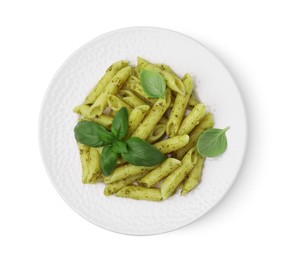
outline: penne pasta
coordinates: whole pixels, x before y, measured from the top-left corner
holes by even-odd
[[[93,177],[88,184],[95,184],[103,181],[104,177],[100,174],[101,175],[95,176]]]
[[[200,183],[202,174],[202,170],[205,158],[197,153],[197,160],[196,164],[193,168],[189,173],[184,181],[181,192],[181,195],[185,195],[186,194],[192,190]]]
[[[188,103],[188,107],[189,106],[193,107],[200,103],[194,95],[192,94],[189,99]]]
[[[128,90],[120,90],[118,94],[118,96],[130,106],[133,107],[141,106],[142,105],[146,105],[146,103],[132,92]]]
[[[108,196],[113,194],[117,192],[123,188],[124,187],[133,183],[141,178],[146,174],[144,173],[140,174],[134,175],[128,178],[111,183],[106,185],[104,191],[104,195]]]
[[[208,113],[192,131],[189,136],[190,138],[188,144],[186,145],[182,148],[177,150],[174,155],[176,158],[181,159],[188,150],[195,146],[198,139],[201,133],[207,129],[212,128],[214,124],[213,117],[214,116],[210,113]]]
[[[178,167],[181,165],[181,161],[178,160],[173,158],[168,158],[167,160],[158,167],[153,170],[147,174],[142,178],[138,181],[138,184],[149,188],[153,186],[160,181],[166,177]]]
[[[178,135],[189,134],[196,125],[198,125],[199,121],[204,117],[206,113],[206,109],[204,105],[200,103],[196,105],[192,110],[183,120],[178,131]]]
[[[96,118],[91,118],[93,119],[82,117],[84,118],[80,118],[79,121],[92,121],[102,125],[106,128],[109,129],[111,129],[112,121],[113,121],[113,117],[106,115],[102,114],[100,117]]]
[[[162,200],[160,189],[152,188],[148,188],[137,186],[127,186],[123,188],[118,192],[116,194],[117,197],[122,197],[140,200],[158,201]]]
[[[108,95],[112,94],[116,94],[128,78],[130,75],[131,67],[127,66],[117,72],[110,82],[107,85],[104,90],[98,97],[90,108],[88,115],[89,118],[99,117],[103,112],[107,106],[108,100]]]
[[[142,72],[140,71],[148,65],[151,64],[151,63],[144,59],[140,57],[137,57],[137,67],[139,72]]]
[[[116,96],[114,95],[109,95],[107,100],[108,104],[111,109],[111,110],[115,111],[119,111],[122,107],[126,107],[129,113],[130,114],[132,110],[132,107],[122,100]]]
[[[158,166],[157,165],[149,167],[139,166],[132,165],[130,164],[126,164],[115,169],[113,173],[109,176],[104,178],[104,182],[108,184],[113,183],[113,182],[125,179],[135,175],[147,172],[150,170],[151,170]]]
[[[100,175],[100,166],[99,162],[100,156],[98,149],[93,147],[89,147],[83,144],[77,143],[80,152],[80,156],[82,168],[82,183],[86,184],[93,183],[93,182],[98,180]]]
[[[184,84],[185,88],[185,95],[180,95],[182,94],[177,93],[175,101],[173,106],[167,123],[166,132],[168,136],[175,136],[177,133],[181,124],[184,115],[187,107],[188,101],[192,92],[193,86],[192,77],[188,74],[186,74],[182,80]]]
[[[167,154],[177,150],[185,146],[189,141],[189,136],[187,135],[183,135],[181,136],[177,136],[166,139],[156,143],[153,146],[158,149],[158,150],[164,154]]]
[[[88,170],[88,174],[86,179],[86,183],[90,183],[93,181],[91,180],[95,180],[99,177],[100,173],[100,155],[98,149],[93,147],[90,147],[89,152],[89,157]]]
[[[147,105],[141,105],[143,106],[138,106],[134,108],[131,112],[129,116],[128,133],[127,137],[130,137],[134,132],[143,120],[148,111],[149,111],[150,107]]]
[[[164,70],[163,70],[152,64],[149,64],[144,67],[145,69],[154,71],[159,73],[162,75],[166,82],[167,87],[171,89],[173,91],[182,94],[180,95],[185,95],[185,88],[182,82],[179,78]]]
[[[145,140],[147,139],[151,132],[157,124],[166,111],[170,103],[171,99],[171,93],[170,89],[166,89],[166,95],[164,99],[158,99],[146,116],[144,120],[135,131],[132,136],[138,137]]]
[[[81,104],[83,105],[79,105],[75,107],[74,106],[73,112],[74,112],[85,117],[87,116],[90,108],[90,105]]]
[[[148,138],[147,137],[147,142],[149,143],[153,143],[155,142],[165,134],[166,129],[166,125],[164,124],[157,124],[153,130],[150,134]]]
[[[174,73],[168,65],[164,64],[156,64],[154,65],[161,69],[166,71],[172,74],[174,74]]]
[[[97,98],[104,90],[107,85],[115,75],[118,71],[127,66],[129,62],[124,60],[123,60],[116,62],[109,67],[106,71],[104,75],[99,81],[93,89],[86,98],[84,102],[85,105],[89,105],[94,103]]]
[[[183,95],[185,94],[185,90],[184,86],[182,82],[168,66],[164,64],[152,64],[146,60],[140,57],[138,57],[138,69],[140,73],[142,69],[144,69],[151,70],[160,73],[164,78],[168,87],[172,89],[174,91]]]
[[[161,186],[161,194],[163,199],[167,199],[169,197],[173,194],[180,184],[185,178],[187,175],[192,169],[196,163],[197,161],[196,151],[195,148],[191,148],[186,154],[183,158],[181,162],[181,165],[165,179]]]
[[[88,168],[89,162],[89,155],[90,147],[87,146],[83,144],[77,143],[79,149],[80,155],[81,164],[82,170],[82,183],[87,183],[87,178],[89,174],[89,166]]]
[[[156,66],[165,71],[173,75],[174,78],[178,87],[181,89],[185,89],[183,88],[185,87],[182,82],[179,78],[168,65],[164,64],[155,64]],[[186,89],[185,92],[186,94]]]

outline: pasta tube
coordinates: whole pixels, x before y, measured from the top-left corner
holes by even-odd
[[[136,107],[142,105],[146,105],[146,104],[143,100],[138,97],[132,92],[128,90],[120,90],[118,94],[120,98],[132,107]]]
[[[127,186],[123,188],[118,192],[116,194],[117,197],[122,197],[140,200],[158,201],[162,200],[160,189],[152,188],[148,188],[137,186]]]
[[[140,57],[138,57],[138,69],[140,73],[142,69],[145,69],[152,70],[161,74],[164,78],[168,87],[172,89],[174,91],[183,95],[185,94],[185,91],[184,86],[182,82],[173,72],[170,68],[170,67],[164,64],[157,64],[155,65]]]
[[[88,168],[89,160],[89,155],[90,147],[87,146],[83,144],[77,143],[79,149],[80,155],[81,164],[82,168],[82,183],[87,183],[87,178],[89,174],[89,166]]]
[[[89,118],[80,118],[79,121],[92,121],[102,125],[106,128],[109,129],[111,129],[112,121],[113,121],[113,117],[106,115],[102,114],[100,117],[91,119]]]
[[[170,103],[171,99],[171,93],[170,89],[167,89],[166,92],[165,99],[158,99],[151,109],[148,113],[144,120],[135,131],[132,136],[138,137],[142,139],[146,140],[158,122],[164,114],[166,111]]]
[[[197,160],[196,152],[195,147],[189,150],[183,158],[181,162],[181,165],[165,179],[161,186],[161,190],[162,198],[166,199],[172,195],[194,166],[196,164]]]
[[[189,136],[187,135],[184,135],[180,136],[175,136],[158,142],[152,145],[157,149],[162,153],[165,154],[170,153],[179,149],[185,146],[189,141]]]
[[[89,184],[94,184],[100,182],[102,182],[104,178],[103,177],[101,174],[97,176],[95,176],[90,180]]]
[[[111,110],[115,111],[119,111],[122,107],[126,107],[128,111],[129,115],[132,110],[132,107],[122,100],[114,95],[109,95],[108,98],[108,104],[111,109]]]
[[[166,177],[178,167],[181,165],[181,161],[178,160],[173,158],[167,158],[166,161],[161,164],[161,165],[150,172],[138,181],[138,184],[149,188],[153,186],[158,182]]]
[[[83,116],[87,116],[90,108],[90,105],[87,105],[83,104],[81,105],[77,105],[79,106],[74,107],[73,112],[77,113],[78,114]]]
[[[184,84],[185,88],[185,95],[180,95],[182,94],[177,93],[176,98],[169,117],[167,125],[166,130],[167,135],[171,136],[175,136],[177,133],[180,126],[187,107],[188,101],[192,92],[193,86],[193,82],[191,76],[187,73],[182,80]]]
[[[106,185],[104,191],[104,195],[108,196],[117,192],[123,188],[124,187],[133,183],[141,178],[145,175],[145,173],[143,174],[134,175],[128,178],[111,183]]]
[[[108,95],[112,94],[116,94],[128,78],[130,75],[131,67],[127,66],[118,71],[112,79],[107,85],[104,90],[98,97],[90,108],[88,116],[89,117],[91,118],[100,116],[102,114],[106,107],[108,102]]]
[[[185,88],[182,82],[179,78],[164,70],[163,70],[152,64],[149,64],[144,67],[145,69],[154,71],[159,73],[162,75],[166,82],[167,87],[176,92],[182,94],[180,95],[185,95]]]
[[[112,124],[113,118],[113,117],[106,115],[102,114],[100,117],[92,119],[92,121],[96,122],[100,124],[109,129],[110,129]]]
[[[89,152],[89,158],[88,171],[88,175],[86,179],[86,183],[91,183],[93,179],[94,180],[98,178],[97,177],[100,175],[100,155],[98,149],[93,147],[90,147]]]
[[[139,166],[132,165],[130,164],[126,164],[115,169],[113,173],[109,176],[104,178],[104,182],[108,184],[113,183],[113,182],[128,178],[132,176],[147,172],[148,171],[153,169],[158,166],[157,165],[149,167]]]
[[[197,104],[192,110],[183,120],[178,131],[178,135],[189,134],[192,130],[206,114],[206,109],[204,105],[200,103],[201,104]]]
[[[168,65],[164,64],[154,64],[161,69],[166,71],[172,74],[174,74],[174,73]]]
[[[195,98],[193,94],[192,94],[189,99],[188,104],[188,106],[192,106],[193,107],[197,105],[199,103],[201,103],[197,100],[196,96]]]
[[[186,194],[196,187],[200,182],[202,174],[203,163],[204,163],[205,158],[202,156],[198,154],[197,155],[197,160],[196,164],[188,175],[184,182],[184,184],[181,191],[181,195],[185,195]]]
[[[86,98],[84,102],[84,104],[88,105],[89,104],[93,104],[97,98],[104,90],[107,85],[115,75],[118,71],[127,66],[129,62],[124,60],[122,60],[117,62],[116,62],[109,67],[106,71],[104,75],[99,81],[93,89]]]
[[[179,78],[168,65],[164,64],[155,64],[156,66],[165,71],[173,75],[174,78],[177,85],[180,89],[184,89],[183,83],[182,82]],[[185,92],[186,94],[186,89]]]
[[[150,134],[148,138],[147,137],[147,142],[149,143],[153,143],[158,140],[158,139],[164,135],[166,129],[166,125],[164,124],[157,124]]]
[[[130,114],[128,120],[129,120],[128,125],[128,133],[127,137],[129,137],[132,135],[139,125],[143,120],[148,111],[150,107],[147,105],[141,105],[143,106],[138,106],[133,109]]]
[[[213,117],[214,116],[210,113],[208,113],[192,131],[189,136],[190,137],[189,140],[188,144],[182,148],[176,151],[174,155],[175,155],[176,158],[181,159],[187,151],[191,148],[196,145],[197,140],[201,133],[207,129],[212,128],[214,124]]]
[[[137,63],[138,71],[141,72],[141,70],[147,66],[147,65],[151,64],[151,63],[144,59],[140,57],[137,57]]]

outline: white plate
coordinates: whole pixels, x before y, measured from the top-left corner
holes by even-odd
[[[247,124],[244,106],[238,89],[230,74],[218,59],[203,46],[191,38],[176,32],[158,28],[140,27],[117,30],[103,35],[89,42],[73,54],[61,67],[50,84],[44,100],[40,115],[39,130],[41,151],[46,169],[53,184],[60,195],[74,210],[86,219],[103,228],[113,231],[126,234],[141,235],[155,234],[169,231],[179,228],[192,222],[207,212],[220,201],[229,189],[238,173],[244,156],[247,134]],[[200,99],[214,115],[215,126],[219,128],[232,127],[227,133],[228,143],[228,150],[221,156],[214,159],[207,159],[204,167],[202,182],[194,191],[183,197],[176,195],[165,201],[157,202],[139,201],[111,196],[106,198],[103,194],[103,184],[85,185],[81,184],[81,172],[79,155],[73,134],[73,129],[77,121],[77,115],[71,112],[74,106],[81,103],[86,95],[96,83],[110,64],[121,59],[126,59],[135,64],[138,55],[156,63],[166,63],[181,76],[188,72],[193,76]]]

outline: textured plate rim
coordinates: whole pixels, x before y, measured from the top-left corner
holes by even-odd
[[[39,114],[38,125],[38,138],[39,148],[44,167],[47,174],[53,186],[57,192],[67,205],[75,212],[89,222],[100,228],[119,234],[125,235],[140,236],[157,235],[166,233],[180,229],[191,224],[202,217],[206,214],[210,212],[214,208],[223,200],[231,189],[237,178],[241,170],[246,153],[247,148],[248,132],[248,121],[245,103],[240,89],[237,83],[227,67],[221,60],[204,45],[192,37],[174,30],[159,27],[147,26],[134,26],[117,29],[107,32],[100,35],[87,42],[80,47],[71,54],[62,64],[56,72],[50,82],[45,92],[42,102]],[[46,163],[44,151],[42,146],[41,127],[42,116],[46,100],[49,92],[53,83],[56,79],[61,71],[67,64],[69,60],[73,57],[79,52],[87,46],[100,39],[106,36],[127,30],[132,30],[134,29],[149,29],[165,31],[177,34],[201,46],[218,61],[221,65],[227,72],[236,87],[240,101],[242,105],[243,112],[245,124],[243,150],[241,160],[238,165],[235,176],[230,183],[228,187],[216,202],[209,208],[197,217],[194,217],[190,220],[185,223],[174,228],[163,231],[142,234],[130,233],[126,233],[110,229],[100,225],[89,219],[85,216],[72,205],[63,195],[57,187],[55,182],[51,175]]]

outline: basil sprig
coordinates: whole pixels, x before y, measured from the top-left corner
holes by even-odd
[[[150,70],[143,69],[140,73],[140,81],[143,89],[147,96],[151,98],[163,98],[165,94],[166,89],[166,85],[165,81],[163,77],[160,73]]]
[[[118,111],[112,122],[111,132],[106,129],[101,125],[97,123],[88,121],[82,121],[77,124],[74,129],[74,133],[76,141],[83,144],[93,147],[100,147],[104,146],[100,159],[100,165],[103,175],[108,176],[112,173],[116,166],[116,162],[120,153],[125,160],[134,165],[141,166],[152,166],[163,162],[167,157],[150,144],[139,138],[135,137],[125,140],[125,138],[128,132],[128,110],[124,107]]]
[[[206,157],[215,157],[221,154],[226,150],[227,146],[227,139],[225,134],[229,127],[228,127],[224,129],[222,129],[212,128],[205,131],[201,134],[197,142],[196,147],[197,151],[202,155]]]

